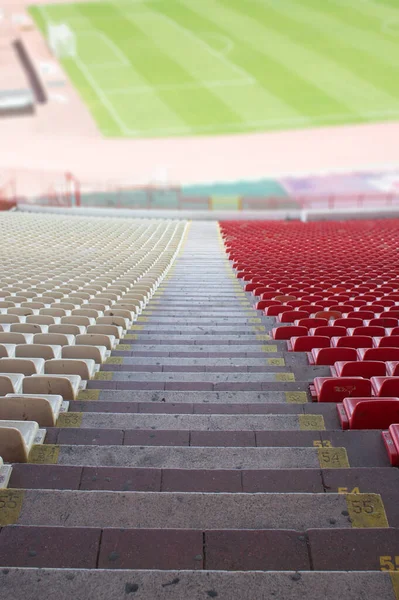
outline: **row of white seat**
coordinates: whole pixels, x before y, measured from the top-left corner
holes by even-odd
[[[32,445],[42,443],[45,436],[45,427],[55,426],[60,413],[68,410],[69,400],[74,400],[120,341],[147,304],[168,272],[179,250],[188,224],[181,221],[89,218],[69,216],[6,213],[0,216],[0,224],[5,234],[0,241],[3,268],[0,278],[0,453],[6,462],[27,462]],[[0,488],[7,479],[10,467],[0,462]]]

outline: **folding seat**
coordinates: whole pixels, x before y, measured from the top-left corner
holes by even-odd
[[[57,395],[38,395],[8,394],[4,397],[0,398],[0,420],[9,419],[19,421],[36,421],[40,427],[54,427],[61,411],[63,407],[63,400],[61,396]]]
[[[9,325],[16,324],[24,323],[25,321],[25,317],[17,315],[7,314],[0,314],[0,324],[4,325],[5,324]],[[29,318],[33,318],[31,317],[26,317]]]
[[[83,345],[77,345],[73,346],[63,346],[61,354],[62,358],[67,359],[90,359],[94,361],[97,365],[102,363],[106,360],[107,354],[107,349],[105,346]]]
[[[302,300],[300,299],[298,300],[292,300],[286,303],[286,305],[291,307],[292,309],[297,310],[303,310],[301,307],[304,305]]]
[[[373,395],[380,396],[399,397],[399,377],[386,376],[384,377],[372,377],[371,380]]]
[[[277,327],[272,329],[272,333],[273,339],[278,340],[290,340],[291,337],[296,336],[294,337],[303,336],[307,336],[308,332],[305,327],[300,327],[292,325],[293,326],[287,326]]]
[[[260,296],[260,300],[271,300],[275,299],[275,298],[278,293],[277,291],[268,289],[269,288],[264,287],[262,288],[257,288],[254,290],[253,295],[256,296]],[[259,293],[254,293],[254,292],[258,292],[259,289]],[[261,293],[260,290],[264,290]]]
[[[33,343],[33,335],[31,334],[11,332],[0,332],[0,344],[22,344]]]
[[[69,316],[83,316],[96,320],[99,316],[104,316],[105,312],[92,309],[84,308],[79,308],[71,311],[71,315]],[[115,312],[114,310],[111,312]]]
[[[296,320],[303,318],[309,317],[310,312],[304,311],[286,310],[285,312],[281,311],[278,315],[278,321],[281,323],[292,323]]]
[[[331,347],[327,348],[314,349],[308,354],[309,364],[319,366],[332,366],[338,361],[357,361],[357,350],[350,348],[335,348]]]
[[[40,358],[24,358],[15,357],[11,358],[0,358],[0,372],[5,373],[13,373],[22,374],[26,376],[43,373],[44,367],[44,359]]]
[[[321,307],[320,311],[328,311],[332,303],[331,300],[328,300],[325,299],[318,301],[317,305]],[[324,317],[327,318],[329,317]]]
[[[60,324],[63,325],[78,325],[78,326],[86,328],[87,326],[96,324],[96,320],[95,319],[83,316],[74,316],[70,316],[62,317],[60,320]]]
[[[73,335],[68,334],[54,333],[49,333],[45,334],[37,334],[33,336],[33,342],[31,342],[35,344],[52,345],[59,346],[72,345],[75,343],[75,339]]]
[[[396,423],[390,425],[388,431],[383,431],[382,436],[388,455],[391,465],[397,467],[399,466],[399,425]]]
[[[354,306],[351,304],[333,304],[328,307],[329,312],[334,312],[339,311],[344,314],[344,313],[351,312],[354,310]]]
[[[2,420],[0,423],[1,434],[0,432],[0,454],[4,461],[11,463],[24,463],[28,462],[29,453],[34,444],[40,443],[40,439],[43,440],[46,431],[40,430],[37,422],[27,421]]]
[[[35,310],[31,308],[21,307],[13,307],[15,308],[11,308],[7,309],[8,314],[21,316],[22,317],[27,317],[35,314]],[[39,309],[42,310],[44,309]]]
[[[352,310],[358,310],[359,308],[364,306],[364,301],[358,298],[357,298],[350,300],[351,305],[355,308]]]
[[[347,332],[349,336],[366,336],[368,337],[385,336],[385,328],[378,326],[359,326],[361,327],[349,328]]]
[[[273,299],[269,299],[267,300],[262,300],[258,301],[255,305],[256,310],[263,310],[267,308],[272,307],[279,306],[279,307],[283,306],[281,302]]]
[[[49,325],[56,324],[60,322],[60,318],[46,315],[41,315],[37,314],[39,315],[31,315],[26,317],[25,322],[27,323],[45,325]]]
[[[333,325],[323,326],[317,327],[313,329],[310,329],[309,334],[313,336],[313,335],[320,336],[326,336],[330,338],[337,337],[346,336],[347,333],[344,327],[335,326],[335,324]]]
[[[391,317],[387,317],[381,316],[382,317],[377,317],[373,319],[364,321],[364,325],[367,326],[378,326],[386,328],[384,329],[397,327],[398,323],[398,319],[396,319]]]
[[[280,304],[279,304],[271,306],[267,306],[264,310],[264,314],[269,317],[277,317],[280,313],[282,309],[285,310],[292,310],[292,307]]]
[[[396,304],[395,300],[389,298],[385,298],[383,297],[379,299],[378,304],[384,307],[384,308],[388,308],[396,306]]]
[[[379,361],[339,361],[334,364],[335,365],[330,367],[332,377],[362,377],[366,379],[370,379],[375,376],[386,376],[386,363]]]
[[[339,311],[331,311],[325,310],[327,311],[322,311],[314,313],[315,318],[324,318],[330,320],[334,320],[338,318],[342,317],[342,313]]]
[[[371,398],[366,397],[362,398],[345,398],[341,404],[337,404],[337,409],[342,429],[364,430],[383,429],[399,421],[399,398],[389,397]]]
[[[39,309],[39,315],[42,315],[56,317],[60,317],[58,318],[71,314],[71,310],[69,308],[67,309],[61,307],[67,305],[59,303],[57,308],[51,307],[53,308],[47,308]]]
[[[371,384],[370,380],[359,377],[350,377],[334,378],[316,377],[312,386],[310,386],[310,390],[313,400],[317,400],[319,402],[333,402],[338,403],[343,401],[347,397],[371,397],[372,393]]]
[[[46,361],[44,368],[45,374],[60,375],[79,375],[82,380],[89,380],[95,375],[95,361],[92,359],[75,359],[77,358],[70,359],[62,358],[60,359],[54,359]]]
[[[108,352],[115,348],[116,344],[116,339],[113,335],[97,334],[89,334],[87,333],[82,335],[76,336],[75,341],[76,345],[103,346],[107,347],[106,348]]]
[[[71,324],[55,324],[48,327],[48,333],[62,334],[71,335],[75,336],[86,332],[86,327],[81,325]]]
[[[303,295],[298,297],[304,302],[307,302],[311,304],[318,304],[320,300],[321,302],[323,299],[323,297],[324,296],[315,294],[316,295]]]
[[[35,334],[38,333],[47,333],[48,329],[47,325],[36,324],[32,323],[15,323],[10,326],[10,332],[25,333]]]
[[[374,347],[373,340],[372,336],[347,336],[343,337],[333,337],[331,340],[331,347],[345,347],[358,349],[359,348],[370,348]]]
[[[383,316],[386,317],[393,317],[399,319],[399,308],[397,307],[391,307],[393,308],[388,308],[385,312]]]
[[[326,348],[330,346],[330,339],[325,336],[301,336],[299,337],[291,337],[287,344],[288,351],[297,352],[310,352],[314,348]]]
[[[345,327],[345,329],[357,327],[363,325],[363,319],[342,317],[333,321],[335,327],[336,326],[340,326]]]
[[[308,317],[310,318],[299,319],[294,322],[294,325],[299,326],[306,327],[308,330],[323,326],[328,326],[328,322],[327,319],[319,319]]]
[[[58,375],[47,374],[43,375],[34,375],[30,377],[24,377],[22,388],[24,394],[34,395],[38,394],[43,395],[53,394],[62,396],[63,400],[76,400],[78,392],[81,387],[81,377],[77,375]]]
[[[352,311],[348,313],[345,314],[346,318],[350,318],[361,319],[362,321],[367,320],[373,319],[375,315],[374,316],[374,312],[370,311],[363,310],[361,311]]]
[[[358,312],[370,312],[374,315],[380,315],[385,312],[385,308],[381,305],[372,304],[369,304],[358,307]]]
[[[324,311],[323,306],[318,305],[307,304],[303,304],[302,301],[297,301],[302,303],[297,307],[299,309],[298,310],[307,312],[310,314],[315,313],[318,311]]]
[[[399,348],[384,347],[386,348],[363,348],[357,350],[359,360],[364,361],[373,360],[386,362],[399,360]]]
[[[95,324],[97,325],[92,325],[87,328],[86,332],[89,334],[101,334],[105,335],[112,336],[119,340],[123,334],[123,328],[116,325],[106,324]]]

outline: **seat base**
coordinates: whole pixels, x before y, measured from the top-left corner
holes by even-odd
[[[12,466],[10,465],[3,465],[1,466],[0,467],[0,489],[4,489],[7,488],[10,478],[12,471]]]

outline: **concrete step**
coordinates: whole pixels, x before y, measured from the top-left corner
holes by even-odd
[[[0,563],[6,567],[121,569],[135,568],[144,570],[161,569],[232,571],[250,571],[254,570],[271,571],[309,571],[313,569],[320,571],[381,571],[381,566],[394,564],[387,556],[395,556],[399,542],[399,531],[392,528],[367,530],[345,529],[328,530],[322,529],[309,529],[304,532],[292,530],[252,530],[244,531],[232,529],[214,531],[191,529],[182,530],[166,529],[126,529],[54,527],[17,525],[4,527],[0,536]]]
[[[29,462],[37,464],[51,464],[85,466],[142,467],[184,469],[291,469],[318,468],[322,467],[342,469],[350,466],[345,448],[287,447],[241,447],[237,448],[221,447],[149,446],[95,445],[58,445],[44,444],[33,448],[29,456]],[[387,462],[383,466],[387,466]]]
[[[206,391],[210,392],[233,391],[251,391],[255,392],[270,391],[300,391],[309,392],[309,382],[296,382],[293,373],[275,373],[274,376],[269,376],[267,380],[255,382],[220,381],[216,383],[209,381],[199,381],[193,376],[190,380],[182,381],[182,377],[177,381],[166,381],[159,378],[155,381],[147,379],[147,374],[142,374],[138,381],[132,378],[120,377],[111,372],[102,372],[102,379],[91,380],[87,384],[87,391],[96,390],[142,390],[161,391],[165,390],[176,391]]]
[[[201,431],[237,432],[242,431],[264,431],[321,430],[325,429],[324,420],[321,415],[261,415],[237,414],[231,415],[221,414],[217,415],[209,414],[151,414],[113,413],[68,412],[61,413],[57,421],[57,427],[75,427],[99,429],[105,428],[109,429],[160,430]],[[339,421],[337,416],[336,423],[338,429]]]
[[[289,493],[227,494],[223,493],[127,492],[52,490],[25,490],[7,489],[1,493],[6,506],[0,508],[0,525],[13,525],[69,527],[179,529],[213,530],[218,529],[291,529],[302,531],[311,528],[333,529],[370,528],[376,527],[385,528],[389,526],[381,497],[377,494],[293,494]]]
[[[13,600],[32,597],[47,600],[54,597],[58,600],[84,600],[94,597],[100,600],[111,598],[118,600],[139,593],[140,600],[205,600],[210,597],[220,600],[297,600],[302,597],[308,600],[335,600],[340,597],[346,600],[359,600],[363,598],[378,600],[397,600],[397,593],[399,578],[398,573],[378,572],[311,572],[303,571],[270,572],[250,571],[246,572],[208,571],[198,571],[154,570],[150,571],[117,569],[59,569],[7,568],[0,571],[0,584],[6,598]]]
[[[259,407],[263,406],[269,411],[268,404],[280,404],[284,403],[295,404],[304,404],[311,401],[308,383],[295,382],[282,384],[283,383],[273,384],[274,391],[251,392],[241,391],[213,391],[209,392],[193,391],[160,391],[136,390],[133,397],[131,392],[126,390],[104,389],[90,389],[82,390],[78,395],[78,401],[104,401],[124,403],[129,402],[161,403],[165,406],[171,403],[198,404],[213,406],[213,404],[255,404]],[[285,385],[281,390],[277,388]],[[121,412],[130,412],[126,410]]]

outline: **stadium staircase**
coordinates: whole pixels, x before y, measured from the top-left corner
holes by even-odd
[[[395,346],[381,340],[395,337],[399,319],[398,222],[313,224],[287,223],[187,222],[8,213],[1,215],[3,269],[0,279],[0,454],[5,462],[0,468],[0,598],[10,600],[26,598],[185,600],[322,600],[399,600],[399,505],[398,434],[395,428],[399,392]],[[370,374],[364,366],[368,350],[389,352],[372,357]]]

